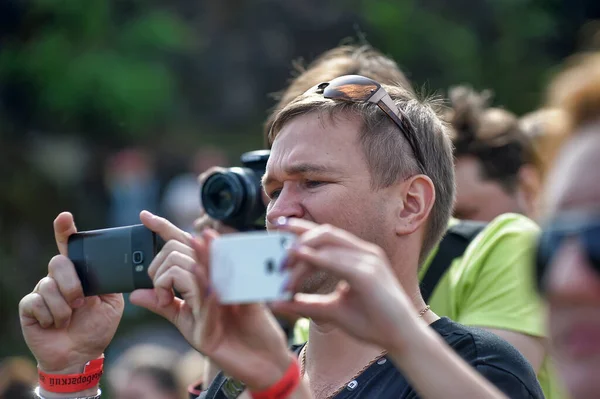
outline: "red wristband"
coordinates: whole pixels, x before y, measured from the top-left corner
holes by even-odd
[[[300,371],[298,363],[296,359],[293,359],[284,376],[276,383],[264,391],[256,392],[250,392],[253,399],[283,399],[288,397],[297,387],[300,383]]]
[[[86,390],[97,386],[103,373],[103,369],[104,357],[103,357],[90,361],[85,365],[83,373],[79,374],[48,374],[38,369],[39,384],[41,388],[48,392],[57,393],[72,393]]]

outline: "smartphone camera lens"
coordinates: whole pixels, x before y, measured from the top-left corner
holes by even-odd
[[[135,251],[134,253],[133,251],[132,257],[133,263],[137,265],[143,263],[144,258],[143,256],[143,252],[141,251]]]
[[[273,273],[275,269],[275,265],[273,260],[272,259],[268,259],[266,263],[266,268],[267,274],[273,274]]]

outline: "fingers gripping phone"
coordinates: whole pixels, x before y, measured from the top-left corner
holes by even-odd
[[[281,266],[289,248],[294,243],[296,235],[285,232],[252,232],[225,235],[212,241],[210,249],[210,276],[211,284],[218,295],[221,303],[226,304],[235,304],[265,302],[291,299],[291,293],[283,290],[289,274],[289,270],[281,270]]]
[[[155,233],[141,225],[136,225],[98,230],[80,232],[70,236],[68,242],[68,256],[74,264],[77,273],[81,282],[85,296],[89,296],[113,293],[128,293],[140,288],[153,288],[153,284],[148,274],[147,270],[156,254],[160,251],[164,243]]]

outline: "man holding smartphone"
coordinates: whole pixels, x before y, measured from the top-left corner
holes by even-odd
[[[345,76],[318,86],[283,109],[274,121],[271,138],[273,146],[263,183],[270,200],[267,216],[269,229],[286,229],[299,235],[301,246],[291,250],[288,266],[292,271],[290,289],[310,295],[297,295],[292,303],[278,305],[278,309],[312,317],[308,344],[299,352],[301,381],[274,318],[261,305],[222,306],[210,291],[207,277],[208,243],[217,238],[208,231],[203,240],[195,240],[152,214],[142,213],[142,222],[168,241],[149,268],[155,289],[134,291],[129,300],[165,317],[178,327],[186,339],[224,370],[247,384],[254,397],[325,397],[390,398],[439,395],[444,392],[459,395],[487,392],[478,397],[499,397],[498,389],[511,397],[543,397],[532,368],[514,348],[493,335],[470,329],[434,314],[421,298],[417,275],[418,267],[446,229],[454,197],[452,153],[449,139],[433,109],[396,87],[383,87],[376,82],[360,76]],[[65,374],[76,375],[69,380],[92,379],[71,397],[92,396],[102,352],[111,340],[122,311],[122,296],[83,297],[71,263],[63,256],[50,261],[49,274],[20,304],[24,335],[42,370],[43,397],[59,397],[46,382]],[[62,214],[56,222],[60,246],[74,229],[71,216]],[[174,297],[172,287],[181,293],[183,300]],[[490,387],[481,376],[492,382],[497,388]],[[430,384],[430,375],[437,379],[438,384]]]
[[[517,348],[531,364],[538,376],[546,397],[557,399],[565,397],[546,347],[545,307],[533,288],[531,267],[527,243],[539,230],[536,224],[523,215],[507,214],[495,218],[484,227],[477,227],[480,233],[470,235],[470,223],[454,219],[450,220],[447,237],[453,238],[455,229],[459,234],[459,239],[438,244],[423,262],[419,275],[424,295],[430,297],[427,302],[438,315],[447,317],[464,325],[484,328],[503,338]],[[411,85],[395,62],[370,46],[341,46],[325,52],[305,68],[299,69],[288,87],[279,95],[280,99],[265,124],[265,137],[269,132],[277,112],[298,96],[316,84],[347,74],[359,74],[387,84],[396,84],[413,93]],[[204,215],[195,223],[198,231],[206,227],[212,227],[223,233],[228,233],[226,226]],[[296,344],[304,343],[308,338],[308,323],[306,319],[300,319],[295,328]],[[442,271],[433,285],[425,285],[431,275],[435,275],[441,263]],[[212,367],[207,367],[209,373],[204,380],[205,384],[211,381],[215,374]],[[455,250],[456,241],[463,247],[459,250]],[[468,232],[466,243],[464,234],[466,228]],[[265,145],[270,148],[270,143],[266,139]]]

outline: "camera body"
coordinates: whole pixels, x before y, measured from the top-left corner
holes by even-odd
[[[266,208],[262,199],[262,192],[261,179],[265,171],[267,162],[270,154],[270,150],[257,150],[244,153],[241,157],[242,167],[231,167],[222,172],[216,172],[208,176],[203,183],[200,191],[201,203],[206,213],[212,218],[240,231],[264,230],[265,226],[264,219]]]
[[[73,263],[81,283],[85,296],[89,296],[113,293],[127,293],[139,288],[152,288],[153,284],[148,274],[147,270],[155,256],[164,245],[164,241],[153,232],[142,225],[133,225],[106,229],[80,232],[70,236],[68,240],[68,256]]]

